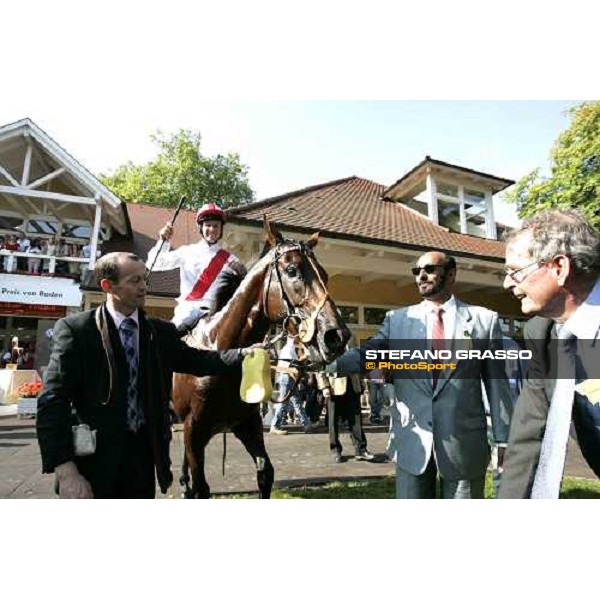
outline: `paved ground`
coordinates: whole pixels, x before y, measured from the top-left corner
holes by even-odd
[[[347,434],[342,434],[341,440],[348,460],[340,465],[331,462],[328,447],[328,435],[324,426],[315,433],[307,435],[300,431],[292,431],[288,436],[276,436],[265,434],[268,450],[276,470],[276,486],[282,487],[335,480],[353,480],[394,474],[394,466],[391,462],[381,463],[356,462],[353,457],[353,449]],[[53,476],[41,474],[41,465],[35,431],[35,421],[28,419],[20,419],[15,416],[0,416],[0,498],[53,498]],[[225,478],[221,474],[223,445],[223,435],[213,438],[207,450],[207,477],[213,493],[257,492],[253,462],[232,434],[228,434]],[[571,443],[567,461],[567,475],[596,479],[581,456],[576,444]],[[365,426],[370,451],[383,456],[387,440],[387,427]],[[179,497],[178,472],[181,463],[182,449],[182,436],[179,430],[175,434],[172,448],[175,482],[166,497]]]

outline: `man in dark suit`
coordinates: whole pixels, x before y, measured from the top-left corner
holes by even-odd
[[[564,465],[569,426],[572,417],[582,453],[595,473],[600,477],[600,406],[594,396],[580,393],[580,384],[598,377],[598,348],[600,325],[600,236],[579,212],[565,210],[544,212],[527,221],[507,239],[504,287],[520,300],[523,314],[536,315],[525,327],[526,344],[532,355],[526,380],[514,412],[499,493],[499,498],[558,498]],[[561,340],[573,355],[571,377],[561,370],[558,350]],[[562,404],[566,408],[561,421],[556,416]]]
[[[107,299],[98,309],[84,312],[59,320],[54,329],[52,354],[44,379],[44,388],[38,402],[37,431],[44,473],[55,473],[61,498],[153,498],[155,494],[155,472],[161,490],[164,494],[172,482],[169,457],[170,431],[169,403],[173,371],[201,376],[223,374],[240,367],[242,357],[251,349],[216,352],[191,348],[181,341],[175,327],[171,323],[146,316],[143,310],[146,294],[146,271],[143,260],[130,253],[109,253],[98,260],[95,271],[97,280]],[[71,426],[84,423],[97,432],[95,452],[86,456],[76,456]]]

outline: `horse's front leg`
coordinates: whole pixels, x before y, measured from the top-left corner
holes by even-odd
[[[265,445],[262,424],[262,420],[258,411],[255,411],[249,418],[233,429],[234,434],[242,443],[247,451],[252,457],[256,466],[258,490],[260,499],[268,499],[270,498],[274,480],[274,468],[267,453]]]

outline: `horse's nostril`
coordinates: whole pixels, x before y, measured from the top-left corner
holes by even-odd
[[[338,352],[343,350],[349,338],[349,331],[346,329],[342,329],[334,328],[326,331],[323,338],[326,347],[329,351],[334,352]]]

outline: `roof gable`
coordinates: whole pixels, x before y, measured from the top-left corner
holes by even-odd
[[[94,207],[96,201],[100,201],[115,228],[122,234],[130,233],[130,227],[123,201],[104,185],[99,180],[30,119],[26,118],[19,121],[0,127],[0,192],[22,198],[27,201],[29,213],[35,209],[36,202],[42,208],[44,200],[60,200],[59,194],[65,199]],[[74,206],[61,216],[72,212],[74,218],[93,218],[93,213],[86,212],[83,208]]]

